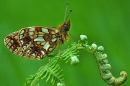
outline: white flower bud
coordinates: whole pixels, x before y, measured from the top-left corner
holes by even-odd
[[[98,49],[98,51],[102,51],[100,52],[104,51],[104,47],[103,46],[99,46]]]
[[[71,65],[75,65],[79,63],[79,60],[77,56],[72,56],[71,59]]]
[[[93,50],[96,50],[97,49],[97,45],[94,43],[91,45]]]
[[[103,54],[102,57],[102,58],[106,59],[107,58],[107,54]]]
[[[87,40],[87,36],[85,35],[80,35],[80,38],[82,41]]]
[[[59,83],[61,82],[57,83],[57,86],[65,86],[65,84],[63,83]]]

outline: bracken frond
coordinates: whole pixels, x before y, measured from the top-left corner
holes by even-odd
[[[50,55],[50,56],[54,57],[45,65],[40,67],[36,74],[29,77],[24,85],[25,86],[39,86],[38,82],[42,79],[46,79],[46,82],[50,80],[53,86],[56,82],[57,84],[57,86],[65,86],[65,83],[64,78],[62,73],[62,69],[60,69],[60,67],[58,63],[58,60],[62,60],[66,62],[66,63],[69,62],[72,64],[70,65],[74,65],[79,63],[79,59],[76,57],[80,56],[78,54],[79,51],[78,50],[82,49],[93,54],[96,60],[100,74],[103,80],[108,84],[114,86],[119,86],[124,83],[127,79],[127,73],[124,71],[123,70],[120,74],[120,77],[117,78],[113,76],[111,72],[110,73],[111,66],[112,65],[108,64],[107,56],[108,55],[103,52],[104,51],[104,47],[103,46],[99,46],[94,43],[92,45],[88,45],[87,36],[83,35],[80,35],[80,41],[79,39],[78,43],[74,43],[70,45],[67,49],[61,52],[60,54]]]
[[[56,81],[57,82],[64,83],[64,79],[63,76],[62,71],[59,66],[57,62],[57,60],[54,60],[50,62],[44,66],[40,67],[36,74],[27,79],[27,82],[23,84],[25,85],[23,86],[36,86],[39,81],[40,80],[46,78],[46,82],[50,80],[51,80],[52,85],[54,85]]]

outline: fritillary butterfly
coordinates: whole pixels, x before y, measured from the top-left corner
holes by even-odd
[[[9,50],[18,55],[24,57],[36,59],[42,59],[53,51],[56,46],[64,43],[68,38],[68,32],[70,28],[70,20],[66,21],[66,20],[68,16],[65,19],[64,23],[57,27],[43,27],[39,26],[27,27],[21,29],[21,30],[14,32],[10,34],[6,37],[5,36],[4,43]],[[66,13],[65,11],[65,15],[66,17]],[[70,12],[72,11],[71,9]]]

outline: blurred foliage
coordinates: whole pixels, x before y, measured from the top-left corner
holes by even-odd
[[[112,67],[111,71],[114,75],[118,77],[120,71],[125,70],[129,77],[130,70],[130,66],[129,68],[130,62],[130,50],[129,46],[130,42],[130,15],[130,0],[111,0],[107,1],[99,0],[85,0],[77,1],[67,0],[69,1],[63,0],[56,0],[58,1],[50,0],[19,0],[21,1],[15,0],[1,0],[0,3],[0,40],[1,38],[0,45],[0,82],[1,86],[22,86],[26,79],[30,74],[34,74],[38,69],[41,66],[48,62],[48,57],[40,61],[36,60],[31,60],[17,56],[12,53],[5,47],[3,43],[4,37],[10,33],[18,30],[24,27],[31,26],[57,26],[63,23],[64,18],[65,4],[67,2],[69,2],[69,8],[72,8],[73,12],[71,14],[68,19],[70,19],[72,23],[72,27],[71,28],[70,33],[78,37],[81,34],[87,34],[89,43],[95,42],[99,45],[105,46],[105,51],[108,55],[108,60]],[[80,51],[80,63],[76,66],[72,66],[69,64],[65,64],[64,62],[60,62],[60,66],[64,69],[63,70],[67,84],[67,86],[108,86],[101,78],[95,60],[92,55],[84,51]],[[46,86],[50,86],[51,84],[42,80],[39,84]],[[128,76],[128,80],[121,86],[126,86],[130,85],[130,80]],[[69,43],[67,41],[61,48],[63,51],[67,47]],[[71,36],[69,36],[71,40],[77,41],[77,39]],[[58,51],[56,48],[54,52]]]

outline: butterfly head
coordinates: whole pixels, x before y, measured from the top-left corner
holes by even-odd
[[[63,24],[63,27],[65,31],[69,31],[70,27],[70,20],[69,20]]]

